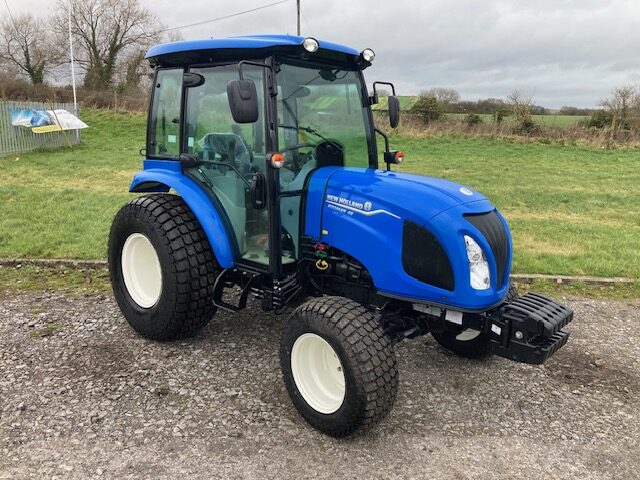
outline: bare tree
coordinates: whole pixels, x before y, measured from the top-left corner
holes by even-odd
[[[125,90],[133,90],[141,88],[148,91],[145,79],[153,72],[148,62],[145,58],[146,48],[135,49],[131,48],[121,59],[122,68],[119,69],[122,74],[116,76],[119,83],[119,88]],[[184,40],[182,33],[176,30],[170,30],[163,35],[160,41],[167,42],[174,42]]]
[[[31,14],[25,14],[7,20],[0,25],[0,61],[11,66],[22,74],[27,76],[32,84],[42,84],[48,71],[60,57],[52,44],[47,28]]]
[[[640,89],[631,85],[626,85],[615,88],[611,97],[600,102],[601,106],[605,108],[611,115],[613,129],[621,128],[625,129],[630,127],[630,121],[634,120],[640,108]]]
[[[422,93],[422,95],[436,98],[436,99],[441,106],[444,111],[448,111],[448,106],[452,103],[456,103],[460,101],[460,94],[455,89],[449,88],[432,88]]]
[[[162,39],[163,42],[173,42],[182,41],[185,39],[183,35],[179,30],[172,29],[165,32]]]
[[[138,0],[71,0],[72,10],[72,33],[78,47],[78,63],[85,68],[85,87],[100,89],[112,86],[119,64],[126,59],[140,59],[140,53],[157,40],[159,36],[158,32],[162,27],[156,17],[147,9],[141,6]],[[68,0],[59,0],[56,25],[66,25]],[[61,28],[60,35],[64,34]]]
[[[119,86],[125,89],[133,89],[139,87],[141,84],[141,80],[149,68],[147,62],[145,62],[145,50],[135,50],[128,55],[123,61],[124,68],[122,69],[124,73],[124,78],[121,79]]]
[[[629,109],[627,120],[628,128],[637,132],[640,131],[640,86],[634,87],[634,93],[631,99]]]
[[[533,121],[532,114],[532,109],[534,105],[533,100],[533,94],[518,90],[514,90],[508,95],[507,100],[512,114],[515,119],[516,125],[515,129],[516,133],[525,134],[527,135],[536,133],[539,128],[537,124]]]
[[[514,90],[508,95],[507,100],[511,108],[512,113],[517,119],[529,117],[531,116],[531,110],[533,103],[533,95],[529,93],[524,92],[520,90]]]

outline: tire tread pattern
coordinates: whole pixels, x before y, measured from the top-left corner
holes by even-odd
[[[305,322],[306,318],[314,322],[326,322],[328,327],[335,333],[351,361],[356,383],[364,390],[357,400],[362,403],[354,410],[358,413],[341,427],[328,431],[327,426],[318,422],[316,418],[302,415],[315,427],[333,436],[340,437],[350,435],[357,430],[364,431],[377,423],[387,415],[394,403],[398,387],[398,371],[396,357],[390,342],[372,313],[360,304],[344,297],[327,296],[313,299],[297,308],[292,315],[290,322]],[[287,326],[282,336],[287,336]]]
[[[162,327],[148,336],[158,340],[173,340],[193,336],[210,321],[216,310],[212,300],[214,284],[219,267],[207,238],[198,220],[183,199],[179,196],[171,194],[151,194],[138,197],[124,206],[116,216],[116,222],[119,216],[133,215],[142,220],[150,223],[159,231],[161,238],[170,253],[172,270],[168,274],[174,276],[177,284],[177,296],[174,310]]]

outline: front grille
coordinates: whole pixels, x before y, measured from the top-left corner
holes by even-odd
[[[405,221],[403,228],[402,263],[406,273],[420,281],[450,291],[454,291],[454,280],[452,268],[448,257],[443,247],[432,233],[423,227],[410,221]]]
[[[495,257],[498,277],[498,287],[503,286],[506,281],[505,276],[509,254],[509,246],[508,237],[503,224],[495,210],[484,214],[471,214],[465,215],[465,219],[479,230],[488,242]]]

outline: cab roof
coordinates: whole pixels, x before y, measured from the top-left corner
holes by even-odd
[[[361,63],[360,52],[354,48],[331,42],[319,40],[319,50],[314,53],[307,53],[302,46],[305,37],[289,35],[255,35],[208,39],[183,41],[160,44],[153,47],[148,51],[145,57],[154,65],[162,66],[214,62],[219,60],[246,59],[277,53],[299,55],[306,55],[310,58],[318,58],[318,60],[333,61],[341,63]]]

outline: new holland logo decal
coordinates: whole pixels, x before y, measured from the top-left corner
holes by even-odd
[[[326,199],[327,207],[338,212],[350,215],[359,214],[366,216],[373,216],[383,214],[388,215],[394,218],[400,219],[400,217],[384,209],[374,209],[372,202],[368,201],[364,202],[364,203],[351,200],[340,196],[332,195],[327,195]]]

